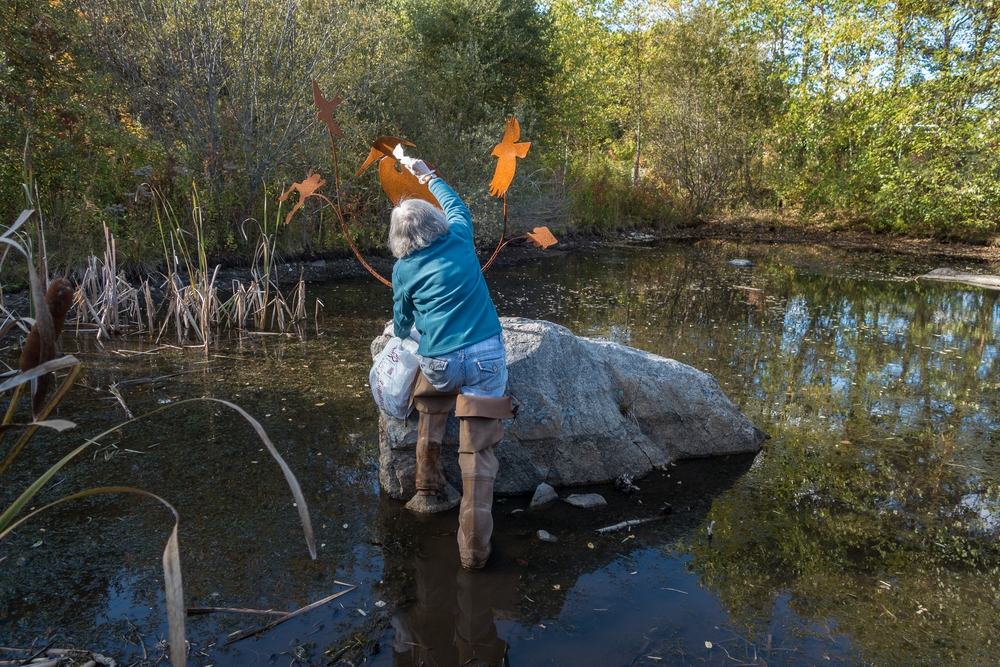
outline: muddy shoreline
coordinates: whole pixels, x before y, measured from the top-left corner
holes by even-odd
[[[555,253],[574,253],[602,247],[654,244],[660,242],[691,242],[714,240],[747,243],[818,245],[867,252],[892,253],[925,257],[940,257],[944,266],[948,260],[971,260],[990,263],[1000,263],[1000,245],[980,246],[963,243],[947,243],[933,239],[881,235],[861,231],[810,226],[802,227],[749,220],[715,220],[696,226],[657,231],[625,231],[612,235],[578,233],[559,236],[560,242],[555,247],[545,250],[523,245],[507,247],[497,258],[495,266],[515,265],[540,259]],[[291,258],[277,268],[277,279],[280,286],[294,284],[301,275],[306,282],[324,282],[370,275],[352,254],[343,254],[331,258],[311,260]],[[220,286],[228,285],[233,279],[247,282],[250,269],[233,267],[220,270],[218,282]],[[370,255],[365,258],[373,268],[387,278],[391,276],[394,259],[388,256]],[[481,256],[488,256],[494,248],[485,246],[478,249]]]
[[[646,245],[667,242],[694,242],[712,240],[745,243],[817,245],[865,252],[888,253],[941,259],[941,265],[950,268],[949,261],[961,260],[1000,264],[1000,245],[981,246],[958,242],[950,243],[928,238],[894,236],[820,225],[798,226],[774,219],[764,220],[732,218],[712,220],[693,226],[659,230],[620,231],[609,235],[581,233],[559,235],[560,241],[555,247],[545,250],[523,245],[508,246],[497,258],[495,266],[518,265],[558,253],[572,253],[625,245]],[[368,272],[350,252],[343,252],[320,255],[293,255],[276,264],[273,277],[281,289],[291,288],[300,278],[307,283],[323,283],[368,276]],[[236,258],[218,258],[208,262],[211,267],[220,266],[215,284],[225,294],[232,294],[234,282],[249,284],[252,280],[250,267]],[[28,291],[22,288],[4,292],[4,305],[9,311],[27,312]],[[395,259],[385,254],[373,253],[365,256],[366,261],[385,278],[390,278]],[[152,296],[159,298],[164,293],[157,280],[151,282]],[[482,246],[477,251],[484,258],[491,254],[494,246]],[[140,276],[130,276],[130,282],[137,283]],[[155,275],[162,272],[155,270],[145,275]],[[71,280],[78,272],[70,271]]]

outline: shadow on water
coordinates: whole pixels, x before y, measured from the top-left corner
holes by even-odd
[[[188,618],[193,664],[226,666],[303,664],[458,665],[473,653],[494,664],[504,649],[511,665],[995,665],[996,608],[1000,607],[1000,460],[997,423],[1000,418],[1000,304],[994,291],[909,281],[936,265],[906,256],[856,254],[811,246],[745,246],[717,242],[592,251],[493,270],[488,278],[500,314],[549,319],[581,335],[612,339],[704,369],[770,438],[757,458],[681,462],[637,481],[642,491],[626,497],[608,487],[560,491],[597,491],[610,501],[604,510],[584,511],[562,502],[529,513],[526,498],[497,498],[495,555],[484,573],[464,574],[457,568],[456,513],[418,519],[377,493],[377,413],[366,387],[370,341],[392,314],[388,290],[366,279],[313,287],[327,314],[299,340],[257,335],[221,344],[213,353],[159,347],[138,338],[120,339],[113,350],[70,336],[63,346],[84,361],[84,373],[56,416],[79,422],[75,433],[42,435],[24,452],[0,492],[3,506],[72,445],[125,419],[108,386],[122,380],[184,374],[123,389],[123,398],[136,415],[193,396],[214,396],[235,401],[260,420],[302,484],[315,523],[320,558],[310,561],[284,481],[245,423],[215,406],[187,406],[124,428],[54,479],[38,504],[88,487],[128,483],[159,494],[177,506],[188,605],[292,610],[338,591],[337,580],[361,584],[356,591],[255,638],[222,648],[227,635],[262,625],[266,618],[219,614]],[[152,503],[105,498],[67,505],[36,519],[0,544],[0,645],[83,646],[112,654],[123,664],[152,664],[160,654],[155,643],[165,635],[159,561],[170,518]],[[594,528],[656,514],[666,501],[675,511],[664,520],[599,537]],[[752,269],[725,265],[734,256],[753,259]],[[554,544],[537,540],[539,528],[559,538]]]

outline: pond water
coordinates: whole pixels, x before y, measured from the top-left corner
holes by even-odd
[[[0,500],[5,507],[32,478],[88,437],[125,420],[107,386],[125,380],[182,374],[121,388],[123,399],[136,415],[189,397],[212,396],[235,401],[260,420],[302,484],[316,530],[320,558],[310,561],[289,492],[273,462],[242,418],[217,404],[185,404],[124,427],[65,469],[37,498],[38,505],[87,487],[130,484],[159,494],[178,507],[187,605],[293,610],[356,583],[360,588],[259,636],[222,647],[228,635],[265,624],[271,617],[222,614],[188,616],[192,666],[327,664],[420,665],[508,664],[513,665],[995,665],[1000,598],[998,396],[1000,310],[996,292],[909,279],[939,265],[924,259],[811,247],[703,243],[603,249],[495,268],[487,277],[500,314],[553,320],[584,336],[609,338],[704,369],[769,437],[760,455],[682,462],[637,481],[641,491],[626,497],[609,486],[587,487],[610,500],[607,508],[588,512],[561,502],[527,513],[528,498],[497,499],[494,557],[480,574],[460,570],[455,539],[457,512],[418,518],[378,492],[377,479],[377,413],[366,387],[370,341],[392,314],[389,290],[369,278],[311,287],[325,307],[301,338],[253,336],[221,343],[211,353],[158,346],[141,336],[120,338],[111,350],[83,337],[64,336],[64,349],[84,361],[84,374],[56,415],[79,423],[74,432],[38,437],[7,476]],[[104,496],[65,505],[33,520],[0,544],[0,645],[83,646],[115,657],[125,664],[155,662],[165,635],[160,554],[172,524],[167,510],[134,496]],[[664,520],[599,537],[594,529],[620,521],[656,515],[665,501],[675,510]],[[738,269],[725,261],[747,257],[757,266]],[[539,528],[556,535],[556,544],[536,540]],[[959,265],[952,267],[987,273],[992,267]]]

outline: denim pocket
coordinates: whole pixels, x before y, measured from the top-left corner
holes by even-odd
[[[490,392],[498,388],[501,383],[505,383],[506,379],[506,373],[504,373],[504,358],[500,356],[481,359],[476,359],[475,364],[478,376],[473,384],[481,391],[486,392]]]
[[[449,360],[440,358],[424,357],[420,357],[420,364],[421,370],[428,381],[436,388],[441,391],[447,391],[451,379],[448,375]]]
[[[447,359],[429,357],[424,359],[427,368],[432,371],[437,372],[442,372],[446,371],[449,363]]]
[[[503,359],[498,356],[498,357],[486,359],[480,359],[476,361],[476,363],[481,373],[498,373],[503,363]]]

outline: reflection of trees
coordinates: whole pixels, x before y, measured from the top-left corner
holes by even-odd
[[[610,335],[624,324],[627,303],[633,345],[712,371],[728,394],[771,436],[760,464],[734,488],[716,500],[708,518],[718,521],[714,543],[691,543],[695,567],[708,587],[718,591],[737,625],[763,632],[776,610],[776,595],[788,593],[792,609],[809,619],[832,622],[885,664],[985,664],[990,662],[1000,556],[994,533],[1000,471],[989,447],[997,420],[996,401],[1000,363],[998,293],[952,286],[887,280],[834,251],[785,248],[773,252],[750,272],[733,270],[722,262],[734,249],[722,243],[688,248],[667,247],[660,252],[634,250],[567,261],[554,279],[561,296],[559,320],[583,335]],[[896,275],[898,259],[881,259],[885,275]],[[744,287],[763,289],[750,300]],[[982,521],[978,511],[994,512]]]
[[[994,537],[977,530],[974,515],[962,509],[962,500],[968,489],[956,468],[945,465],[949,443],[937,436],[914,437],[894,448],[876,452],[856,445],[814,446],[810,435],[800,438],[790,434],[780,438],[769,448],[765,464],[751,472],[740,486],[718,498],[711,512],[719,537],[710,545],[691,543],[694,566],[706,585],[720,594],[734,621],[752,635],[766,625],[778,591],[790,593],[792,607],[806,618],[833,624],[884,664],[986,664],[992,657],[989,643],[995,631],[995,606],[1000,600],[996,583],[1000,553]]]

